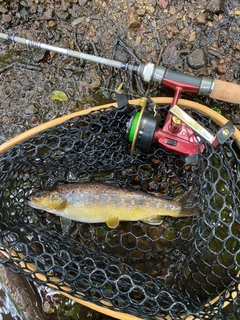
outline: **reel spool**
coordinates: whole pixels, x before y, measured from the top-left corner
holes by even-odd
[[[135,147],[141,151],[146,153],[149,152],[152,142],[154,134],[159,124],[160,120],[160,116],[156,115],[155,117],[145,110],[147,103],[147,98],[142,98],[139,102],[139,106],[141,106],[141,112],[137,111],[130,120],[127,124],[127,138],[129,142],[132,142],[131,150],[131,154],[133,154]]]

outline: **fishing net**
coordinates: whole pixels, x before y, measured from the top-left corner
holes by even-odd
[[[1,154],[0,161],[0,206],[1,210],[0,230],[1,262],[8,268],[37,282],[46,284],[61,291],[103,307],[146,319],[239,319],[239,266],[240,262],[239,243],[240,223],[239,219],[240,179],[239,173],[240,157],[239,146],[235,140],[231,139],[216,148],[206,144],[196,163],[187,165],[183,156],[171,153],[158,146],[153,146],[148,154],[130,154],[131,145],[126,139],[126,126],[136,108],[133,104],[129,113],[123,108],[111,107],[84,115],[76,116],[58,125],[41,132]],[[32,190],[52,187],[59,183],[77,183],[90,181],[96,183],[102,182],[123,188],[150,193],[160,193],[170,199],[182,194],[194,187],[199,208],[196,216],[184,218],[163,217],[161,225],[151,225],[140,221],[132,222],[121,222],[116,229],[109,229],[105,223],[92,224],[69,221],[68,223],[57,216],[30,207],[27,203],[27,199]],[[207,117],[189,109],[183,109],[213,134],[220,128]],[[157,111],[161,116],[160,126],[163,126],[169,106],[158,106]]]

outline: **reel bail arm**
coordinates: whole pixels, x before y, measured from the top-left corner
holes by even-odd
[[[233,125],[231,121],[229,121],[217,132],[216,136],[214,136],[207,130],[191,117],[178,106],[176,105],[170,109],[170,113],[177,117],[177,118],[183,122],[190,128],[199,136],[204,140],[216,148],[219,144],[222,144],[227,141],[227,139],[231,137],[235,130]]]

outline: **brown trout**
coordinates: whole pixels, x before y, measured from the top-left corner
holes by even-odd
[[[57,185],[54,190],[48,190],[38,191],[32,194],[29,198],[28,204],[34,208],[44,210],[62,217],[78,221],[89,223],[97,223],[106,222],[109,228],[116,228],[120,221],[136,221],[140,220],[150,224],[160,224],[162,221],[162,216],[181,217],[191,216],[197,214],[197,206],[195,201],[191,206],[187,205],[192,195],[192,191],[186,192],[181,198],[172,200],[165,199],[161,197],[137,191],[132,191],[125,189],[104,184],[88,183],[72,184]]]

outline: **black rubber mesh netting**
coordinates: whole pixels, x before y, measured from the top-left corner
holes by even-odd
[[[126,140],[126,124],[131,116],[111,106],[109,109],[76,117],[36,135],[1,155],[0,161],[1,175],[0,201],[1,215],[0,229],[1,261],[8,268],[38,282],[54,286],[58,289],[108,308],[132,314],[144,319],[184,319],[192,315],[189,319],[239,319],[239,266],[240,262],[239,243],[239,219],[240,179],[239,170],[240,158],[239,147],[233,139],[215,149],[207,144],[196,165],[186,165],[183,157],[166,151],[159,147],[154,146],[148,154],[130,156],[130,144]],[[140,222],[123,222],[115,229],[109,229],[105,223],[91,224],[62,220],[58,217],[29,207],[26,200],[33,189],[49,188],[59,183],[87,181],[109,183],[116,186],[153,193],[159,192],[170,198],[182,194],[194,186],[199,208],[197,216],[177,219],[165,217],[160,225],[156,226]],[[188,109],[187,112],[215,134],[218,129],[208,118]],[[157,109],[162,116],[162,126],[167,112],[167,106]]]

